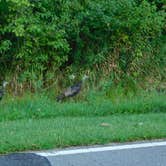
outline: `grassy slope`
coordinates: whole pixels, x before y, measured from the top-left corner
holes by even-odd
[[[166,94],[157,94],[153,93],[153,94],[133,96],[131,97],[117,97],[115,101],[111,99],[105,98],[102,96],[94,96],[96,97],[83,102],[73,102],[57,103],[53,101],[45,96],[27,96],[21,99],[17,98],[14,99],[10,98],[6,100],[4,99],[0,104],[0,121],[2,121],[32,118],[33,119],[45,118],[68,117],[76,117],[85,116],[89,117],[100,116],[107,116],[119,113],[128,113],[126,114],[136,113],[141,114],[139,113],[160,112],[166,112]]]
[[[100,144],[107,143],[119,141],[129,141],[141,139],[164,138],[166,137],[166,113],[157,113],[159,114],[152,113],[147,114],[127,115],[115,115],[104,117],[60,117],[49,119],[27,119],[11,121],[6,121],[0,122],[0,153],[5,153],[15,151],[20,151],[34,149],[45,149],[59,147],[64,147],[73,145],[77,145]],[[108,123],[109,125],[104,126],[100,125],[103,123]]]

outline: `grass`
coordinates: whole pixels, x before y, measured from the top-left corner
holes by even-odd
[[[166,138],[166,113],[157,113],[159,114],[151,113],[146,114],[128,115],[115,115],[104,117],[61,117],[46,119],[26,119],[10,121],[6,121],[0,122],[0,154],[17,151],[47,149],[52,148],[74,146],[78,145],[103,144],[113,142],[120,142],[137,140],[141,140],[157,138]]]
[[[32,150],[36,150],[71,146],[82,145],[103,144],[113,142],[121,142],[138,140],[162,138],[166,138],[166,94],[150,93],[144,93],[128,96],[124,96],[118,93],[117,94],[118,96],[107,97],[99,94],[92,94],[87,96],[86,100],[81,101],[77,100],[72,100],[62,103],[58,103],[46,95],[27,95],[21,98],[17,97],[15,98],[9,96],[3,99],[0,103],[0,154],[17,151]]]
[[[0,122],[2,121],[22,119],[27,119],[32,118],[30,119],[65,117],[78,117],[83,116],[88,117],[103,116],[107,116],[122,113],[129,114],[138,113],[136,114],[145,113],[149,113],[166,112],[166,94],[160,94],[152,93],[150,94],[143,94],[135,96],[127,97],[117,97],[117,100],[113,100],[110,98],[105,98],[101,96],[96,96],[85,101],[80,102],[80,101],[75,102],[69,101],[71,102],[58,103],[44,95],[40,96],[31,96],[29,95],[22,98],[12,98],[4,99],[0,104]]]

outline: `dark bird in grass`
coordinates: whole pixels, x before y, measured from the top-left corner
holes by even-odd
[[[5,93],[5,89],[7,84],[9,83],[5,81],[4,80],[2,87],[0,89],[0,99],[1,101]]]
[[[66,98],[72,97],[77,95],[80,91],[82,87],[83,82],[88,78],[88,76],[84,76],[82,80],[79,82],[67,88],[66,90],[56,97],[56,100],[59,102]]]

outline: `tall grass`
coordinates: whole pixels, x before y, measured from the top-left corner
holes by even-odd
[[[61,117],[59,116],[68,117],[91,116],[106,116],[114,114],[125,113],[135,113],[140,114],[138,113],[161,112],[166,112],[166,94],[159,94],[154,92],[152,93],[142,93],[135,95],[128,96],[122,95],[116,97],[108,97],[101,94],[97,94],[93,93],[87,96],[86,100],[82,101],[71,99],[62,103],[58,103],[53,99],[43,94],[35,94],[37,95],[27,94],[21,98],[17,97],[8,97],[4,98],[0,104],[0,121],[11,120],[30,118],[42,118]]]

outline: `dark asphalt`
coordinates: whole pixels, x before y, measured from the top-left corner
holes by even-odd
[[[5,156],[0,156],[0,166],[51,166],[51,165],[47,158],[40,156],[37,155],[32,153],[13,153],[15,154],[3,155]]]
[[[135,149],[117,150],[113,151],[99,152],[90,153],[82,154],[68,155],[51,157],[47,157],[52,164],[52,166],[166,166],[166,146],[162,146],[160,147],[141,148]]]

